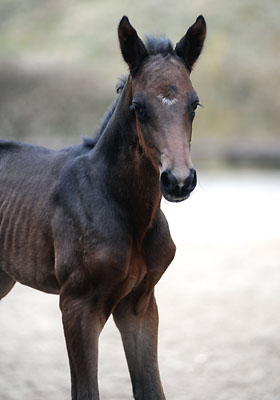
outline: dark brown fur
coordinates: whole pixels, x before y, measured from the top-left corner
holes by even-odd
[[[104,131],[94,143],[87,141],[84,145],[55,151],[20,143],[0,141],[0,298],[5,296],[16,281],[43,291],[60,294],[60,305],[71,372],[72,400],[99,400],[97,377],[98,336],[111,313],[121,334],[131,377],[135,399],[160,400],[165,399],[160,379],[157,360],[158,313],[153,288],[175,256],[175,246],[170,236],[167,222],[160,208],[161,192],[171,201],[178,201],[188,197],[195,185],[194,174],[190,169],[189,145],[191,130],[190,105],[195,95],[184,60],[176,54],[150,54],[125,16],[119,26],[120,47],[131,73],[103,126]],[[167,109],[158,94],[177,101],[174,107]],[[198,26],[194,24],[196,34],[205,35],[205,25],[200,16]],[[168,168],[162,172],[164,162]]]

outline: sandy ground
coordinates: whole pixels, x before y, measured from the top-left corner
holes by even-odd
[[[156,288],[160,315],[160,341],[159,346],[161,373],[167,399],[178,400],[280,400],[280,172],[243,172],[200,173],[200,184],[190,200],[178,205],[163,203],[177,247],[177,257]],[[58,297],[44,294],[18,284],[0,304],[0,400],[31,400],[70,399],[70,381],[68,364],[58,306]],[[100,391],[102,400],[125,400],[132,399],[129,377],[118,332],[110,319],[102,334],[100,342]]]

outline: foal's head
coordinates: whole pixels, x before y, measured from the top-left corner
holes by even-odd
[[[192,124],[199,101],[190,79],[190,74],[193,66],[201,52],[206,34],[206,26],[204,18],[200,16],[178,43],[174,49],[169,41],[150,39],[145,46],[130,23],[127,17],[123,17],[120,23],[118,32],[121,50],[125,61],[129,66],[132,82],[132,93],[131,112],[135,113],[136,126],[139,140],[146,153],[160,173],[160,185],[162,193],[167,200],[174,202],[185,200],[196,186],[196,173],[193,167],[190,155],[190,147],[192,131]]]

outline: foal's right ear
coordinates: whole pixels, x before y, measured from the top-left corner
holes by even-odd
[[[144,44],[138,36],[136,31],[130,23],[128,18],[125,15],[120,22],[118,29],[118,33],[120,46],[123,57],[126,62],[129,66],[133,78],[135,76],[142,62],[148,55],[147,51]]]

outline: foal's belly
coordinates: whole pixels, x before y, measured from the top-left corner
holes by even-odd
[[[28,286],[46,293],[57,294],[59,293],[59,285],[55,275],[54,269],[54,265],[50,263],[40,262],[40,260],[35,264],[29,261],[25,262],[23,261],[11,264],[11,259],[8,263],[4,262],[0,265],[0,269],[6,272],[11,278],[20,283],[24,285]]]
[[[23,284],[48,293],[59,293],[59,285],[55,273],[53,247],[51,238],[46,229],[42,229],[42,224],[35,224],[29,221],[20,221],[20,223],[15,220],[11,223],[6,223],[6,219],[3,218],[0,225],[0,268],[4,271],[13,279]]]
[[[54,272],[48,270],[50,266],[48,265],[44,266],[43,264],[40,268],[34,268],[36,272],[34,276],[34,272],[28,273],[31,268],[33,271],[33,266],[22,266],[25,271],[24,275],[18,274],[21,276],[15,276],[15,280],[25,285],[43,292],[53,294],[59,294],[59,285],[55,276]]]

